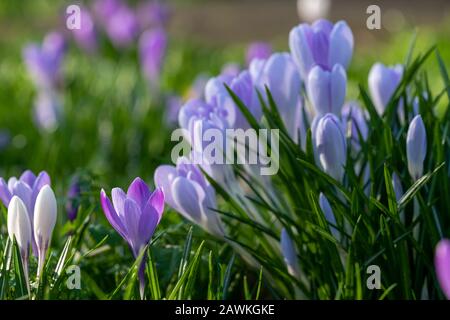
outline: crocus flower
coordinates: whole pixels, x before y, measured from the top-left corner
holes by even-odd
[[[396,89],[400,83],[402,78],[403,72],[403,66],[399,64],[394,66],[389,67],[384,65],[380,63],[375,63],[372,67],[369,73],[368,81],[370,93],[373,100],[374,105],[378,113],[378,114],[382,115],[385,111],[386,108]]]
[[[26,206],[29,217],[30,223],[33,224],[34,218],[34,211],[36,199],[41,189],[46,185],[50,185],[51,183],[49,175],[44,171],[40,172],[37,178],[31,171],[27,170],[19,178],[13,177],[9,178],[7,184],[4,179],[0,177],[0,198],[3,204],[7,207],[9,204],[13,196],[18,196]],[[37,248],[33,234],[31,242],[33,246],[33,251],[37,256]],[[33,230],[33,225],[31,225],[31,229]]]
[[[45,89],[57,87],[61,79],[61,64],[64,56],[65,48],[65,40],[61,33],[53,32],[46,36],[41,46],[35,44],[31,44],[26,47],[23,52],[24,61],[31,76],[37,87]]]
[[[13,196],[10,201],[8,207],[7,225],[8,229],[8,233],[11,240],[15,239],[19,249],[23,266],[25,279],[28,286],[28,266],[29,250],[30,244],[32,240],[32,232],[30,220],[27,208],[23,201],[17,196]]]
[[[157,27],[164,27],[168,23],[170,18],[171,12],[169,7],[165,1],[155,0],[144,2],[138,5],[137,11],[137,15],[141,30],[142,29]]]
[[[265,96],[265,85],[268,88],[277,106],[278,110],[289,133],[294,140],[298,142],[298,130],[300,126],[301,118],[301,113],[303,102],[300,92],[301,88],[301,80],[290,54],[286,53],[274,53],[265,63],[259,79],[255,79],[255,84],[260,92]],[[252,73],[258,73],[254,71]]]
[[[319,65],[324,69],[330,71],[335,64],[340,64],[346,69],[349,64],[352,56],[354,43],[352,31],[344,21],[340,21],[333,25],[329,20],[321,19],[311,25],[305,24],[301,24],[291,30],[289,37],[289,43],[290,49],[293,59],[299,70],[303,79],[307,79],[308,73],[315,65]]]
[[[337,225],[335,216],[333,212],[330,204],[328,200],[324,194],[320,192],[319,199],[319,204],[321,209],[325,216],[326,221],[330,224],[330,229],[333,235],[336,239],[340,239],[340,234],[339,230],[334,227]]]
[[[252,42],[247,49],[246,56],[246,61],[247,65],[251,65],[249,64],[255,59],[263,59],[263,60],[267,59],[271,56],[272,52],[272,48],[270,44],[265,42]]]
[[[38,267],[37,276],[39,277],[42,273],[47,252],[50,244],[53,231],[56,223],[57,213],[57,205],[55,196],[53,191],[49,185],[45,185],[40,191],[36,199],[34,211],[34,237],[38,250]]]
[[[426,156],[427,148],[427,141],[426,130],[421,116],[417,115],[411,122],[407,134],[407,140],[406,140],[408,168],[411,177],[415,180],[419,179],[423,174],[423,163]]]
[[[34,119],[36,124],[38,128],[45,132],[53,133],[57,129],[62,118],[62,105],[59,97],[57,93],[50,89],[43,89],[39,91],[35,101],[34,108]]]
[[[290,275],[296,278],[300,278],[300,268],[298,262],[295,246],[287,231],[283,227],[281,234],[281,239],[280,241],[281,249],[288,271]]]
[[[84,50],[90,53],[96,52],[97,48],[97,32],[94,23],[93,19],[90,13],[87,9],[83,7],[80,11],[81,20],[80,29],[76,29],[72,30],[74,39],[79,46]]]
[[[339,64],[337,64],[332,67],[331,72],[319,66],[316,66],[312,68],[308,76],[307,86],[308,96],[318,116],[324,115],[327,113],[332,113],[339,116],[345,100],[347,80],[345,69]]]
[[[361,142],[360,137],[363,141],[367,140],[369,131],[367,122],[366,118],[367,116],[365,111],[355,102],[350,102],[345,105],[342,109],[341,116],[343,124],[343,127],[346,133],[346,136],[350,139],[351,143],[351,152],[355,157],[361,148]]]
[[[444,239],[437,244],[435,252],[435,258],[434,260],[435,264],[435,268],[438,280],[442,290],[446,297],[450,300],[450,240]]]
[[[315,139],[314,140],[316,152],[320,163],[324,171],[338,181],[342,181],[345,171],[344,167],[346,163],[346,141],[339,118],[332,114],[327,114],[319,119],[314,130]]]
[[[139,30],[139,25],[135,13],[123,2],[119,0],[97,0],[95,4],[94,9],[106,31],[110,39],[115,46],[120,48],[128,46],[135,38]]]
[[[148,81],[155,87],[159,83],[160,75],[165,55],[167,43],[167,36],[165,32],[161,27],[157,29],[149,30],[142,34],[139,40],[139,44],[140,58],[143,72]]]
[[[221,238],[225,235],[220,218],[214,210],[217,209],[215,192],[198,167],[185,157],[178,158],[177,166],[165,165],[159,166],[154,173],[155,184],[162,189],[166,197],[165,198],[166,203],[190,221],[198,225],[208,232]]]
[[[67,193],[66,210],[67,216],[69,220],[73,222],[76,219],[79,207],[79,199],[81,191],[81,183],[78,177],[76,177],[72,182]]]
[[[146,183],[140,178],[136,178],[129,187],[126,194],[121,188],[113,188],[111,193],[112,199],[112,204],[106,193],[102,188],[100,196],[101,206],[108,221],[124,240],[128,243],[135,258],[139,256],[141,252],[148,243],[161,219],[164,209],[164,200],[165,194],[159,187],[153,192],[150,191]],[[141,297],[143,297],[145,282],[144,272],[145,270],[145,260],[144,258],[139,269],[140,289]]]

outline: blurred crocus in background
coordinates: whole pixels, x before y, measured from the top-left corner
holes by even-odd
[[[316,66],[312,68],[308,76],[307,84],[308,96],[315,110],[317,115],[322,116],[328,113],[332,113],[340,117],[342,107],[344,103],[346,94],[347,79],[345,69],[339,64],[337,64],[332,67],[331,72],[319,66]]]
[[[166,51],[167,43],[167,36],[165,31],[161,28],[156,29],[148,30],[144,32],[141,36],[139,40],[139,47],[140,59],[143,73],[153,88],[157,87],[159,83],[160,75],[163,64]]]
[[[369,132],[367,121],[367,112],[360,107],[357,102],[349,102],[342,107],[341,115],[343,126],[346,136],[350,139],[352,155],[357,157],[357,153],[360,151],[362,142],[360,139],[362,138],[363,142],[367,140]]]
[[[293,59],[299,70],[303,79],[307,79],[308,74],[312,67],[318,65],[324,69],[330,71],[335,64],[340,64],[346,69],[350,63],[353,52],[354,41],[352,32],[348,25],[344,21],[340,21],[333,25],[329,20],[321,19],[315,22],[311,25],[305,24],[301,24],[291,30],[289,37],[289,43],[290,49]]]
[[[75,176],[72,180],[69,189],[67,193],[66,203],[65,207],[68,219],[73,222],[77,217],[77,215],[79,207],[79,200],[81,192],[81,182],[79,177]]]
[[[402,78],[403,72],[403,66],[399,64],[394,66],[386,66],[380,63],[375,63],[372,67],[369,73],[368,80],[370,93],[374,104],[377,111],[380,116],[385,112],[385,110],[396,89],[400,83]]]
[[[73,35],[74,39],[79,46],[88,53],[92,53],[96,51],[98,46],[97,41],[97,30],[96,30],[93,18],[91,14],[87,8],[82,7],[80,12],[81,18],[81,22],[80,29],[76,29],[72,30]]]
[[[138,4],[137,11],[137,16],[139,24],[141,29],[145,29],[157,27],[163,27],[167,25],[170,19],[171,11],[166,1],[162,0],[151,0],[149,1],[145,1]]]
[[[112,43],[117,47],[120,48],[128,47],[135,39],[139,31],[139,26],[135,12],[124,2],[120,0],[97,0],[94,5],[94,10]]]
[[[224,235],[222,224],[217,212],[213,211],[217,208],[215,191],[206,179],[198,167],[190,162],[187,158],[182,157],[178,159],[176,167],[169,165],[162,165],[157,168],[154,174],[155,185],[161,188],[165,195],[165,199],[166,203],[189,220],[214,235],[222,238]]]
[[[347,158],[346,154],[347,150],[345,137],[342,131],[342,126],[339,118],[332,114],[327,114],[319,119],[316,127],[313,131],[315,138],[314,140],[317,157],[324,171],[338,181],[342,182],[345,171],[344,165],[345,166]]]
[[[159,188],[151,192],[146,183],[140,178],[136,178],[129,187],[126,194],[121,188],[113,188],[111,193],[112,199],[112,203],[102,188],[100,198],[102,208],[108,221],[124,240],[128,243],[135,258],[138,258],[142,251],[149,242],[155,230],[161,219],[164,209],[165,196],[162,190]],[[143,299],[145,284],[145,266],[146,256],[144,252],[144,257],[139,268],[140,294]]]
[[[41,276],[44,266],[46,255],[50,244],[53,231],[56,223],[57,215],[57,205],[56,198],[53,191],[49,185],[45,185],[40,191],[36,199],[33,222],[34,238],[38,251],[38,263],[37,278]]]
[[[427,150],[427,139],[426,130],[421,116],[417,115],[411,122],[407,134],[406,147],[408,167],[408,170],[413,180],[418,180],[423,174],[423,163],[425,159]]]
[[[335,226],[337,225],[335,216],[333,212],[330,204],[328,200],[324,194],[320,192],[319,199],[319,204],[321,209],[325,216],[326,221],[331,225],[329,227],[335,239],[339,240],[341,236],[339,231]]]
[[[27,68],[35,84],[38,89],[52,89],[57,87],[60,85],[61,77],[61,66],[65,51],[66,44],[63,35],[57,32],[52,32],[47,34],[41,46],[37,44],[30,44],[26,46],[23,52],[23,57]]]
[[[280,242],[282,254],[283,254],[284,260],[288,270],[288,273],[292,276],[298,279],[300,276],[300,268],[298,262],[296,249],[294,244],[286,229],[283,228],[281,234]]]
[[[247,49],[246,56],[246,61],[247,65],[251,65],[249,64],[255,59],[260,59],[264,60],[269,58],[271,56],[272,52],[272,48],[270,44],[265,42],[252,42]]]
[[[434,261],[435,263],[435,268],[438,280],[441,288],[446,297],[446,298],[450,300],[450,240],[446,239],[442,239],[437,245],[435,251],[435,257]]]
[[[34,107],[34,120],[37,127],[42,131],[50,133],[55,131],[58,127],[61,121],[62,117],[63,110],[61,100],[59,94],[55,91],[51,89],[41,89],[37,94],[35,98]]]

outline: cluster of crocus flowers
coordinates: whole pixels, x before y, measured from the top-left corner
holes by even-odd
[[[149,242],[155,230],[161,219],[164,209],[164,192],[159,188],[152,192],[144,181],[140,178],[136,178],[131,184],[126,193],[121,188],[113,188],[111,192],[112,203],[102,188],[100,198],[102,208],[108,221],[119,234],[128,244],[135,258],[138,258],[142,251]],[[144,296],[145,280],[145,257],[141,263],[139,269],[140,293],[142,298]]]
[[[27,171],[18,179],[14,178],[10,178],[7,185],[2,177],[0,180],[0,189],[1,199],[3,203],[8,209],[8,233],[11,240],[15,240],[18,246],[24,268],[24,272],[28,285],[28,264],[30,247],[33,247],[33,251],[38,258],[37,278],[41,276],[44,266],[46,255],[48,251],[57,216],[57,205],[55,196],[50,186],[50,179],[45,172],[41,172],[37,178],[31,171]]]

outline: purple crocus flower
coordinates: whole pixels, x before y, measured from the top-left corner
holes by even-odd
[[[342,182],[345,171],[344,165],[345,166],[347,158],[346,153],[346,140],[342,129],[341,120],[333,114],[326,114],[326,115],[318,119],[312,131],[315,137],[314,139],[315,151],[321,166],[322,166],[323,170],[335,179]]]
[[[394,66],[389,67],[384,65],[380,63],[375,63],[372,67],[369,73],[368,81],[370,93],[373,100],[374,105],[378,113],[378,114],[382,115],[385,111],[386,108],[396,89],[400,83],[403,75],[403,66],[399,64]]]
[[[246,61],[247,65],[251,65],[249,64],[255,59],[260,59],[264,60],[269,58],[271,56],[272,52],[272,48],[270,44],[265,42],[252,42],[247,49],[246,56]]]
[[[46,132],[54,132],[58,128],[62,115],[62,106],[58,95],[55,91],[51,90],[44,89],[39,91],[37,97],[35,98],[34,111],[34,119],[36,124],[38,128]]]
[[[107,219],[113,227],[119,234],[129,245],[134,257],[137,258],[148,243],[161,219],[164,209],[164,193],[159,187],[151,193],[146,183],[140,178],[136,178],[129,187],[126,194],[121,188],[113,188],[111,193],[112,199],[112,203],[102,188],[100,198],[102,208]],[[145,279],[144,275],[145,267],[145,255],[139,270],[140,288],[141,297],[143,297],[145,284]]]
[[[251,74],[258,76],[259,73],[259,79],[254,80],[257,89],[265,96],[265,85],[268,88],[278,108],[278,110],[289,133],[294,140],[298,142],[298,130],[301,124],[302,109],[303,101],[300,94],[301,86],[301,80],[294,63],[289,53],[275,53],[266,61],[262,67],[262,71],[256,71],[254,65]]]
[[[72,222],[76,219],[79,207],[79,199],[81,191],[81,185],[78,177],[72,181],[72,182],[67,193],[66,210],[67,215],[69,220]]]
[[[438,280],[441,288],[448,300],[450,300],[450,240],[446,239],[442,239],[436,246],[435,255],[435,268]]]
[[[361,144],[360,137],[365,141],[367,140],[369,131],[367,122],[366,118],[367,116],[363,109],[355,102],[348,102],[342,109],[341,115],[344,129],[346,133],[346,136],[350,139],[351,145],[351,151],[355,157],[361,148]]]
[[[425,159],[427,150],[427,139],[426,130],[421,116],[417,115],[411,122],[407,134],[407,141],[406,139],[407,153],[408,169],[411,176],[414,180],[418,180],[423,174],[423,163]]]
[[[158,29],[148,30],[142,34],[139,40],[139,46],[140,58],[143,72],[148,81],[152,84],[153,87],[157,86],[159,82],[162,67],[165,55],[167,44],[167,36],[165,31],[161,28],[156,28]]]
[[[216,195],[214,190],[198,167],[185,157],[178,158],[177,166],[165,165],[159,166],[154,173],[155,186],[161,187],[166,197],[165,198],[166,203],[190,221],[198,225],[211,234],[223,238],[224,232],[220,218],[214,210],[217,209],[216,199]]]
[[[312,68],[308,76],[307,84],[308,96],[318,116],[321,116],[327,113],[332,113],[339,116],[345,100],[346,93],[347,79],[345,69],[339,64],[335,64],[330,71],[324,69],[318,65]]]
[[[87,9],[83,7],[80,13],[81,18],[81,22],[80,29],[75,29],[72,31],[75,40],[78,45],[84,50],[90,53],[96,52],[97,48],[97,35],[93,19],[90,13]]]
[[[136,16],[132,9],[128,7],[125,3],[119,0],[97,0],[95,4],[94,9],[99,18],[100,21],[104,27],[108,36],[114,45],[119,48],[126,47],[135,39],[139,30],[139,27]]]
[[[308,72],[316,65],[320,65],[323,69],[330,71],[335,64],[341,64],[345,69],[349,65],[353,52],[354,41],[352,32],[345,21],[340,21],[333,25],[329,20],[321,19],[315,22],[311,25],[305,24],[301,24],[291,30],[289,37],[289,45],[293,59],[298,68],[303,79],[307,79]]]
[[[337,225],[335,216],[328,200],[324,194],[320,192],[319,199],[319,204],[321,209],[324,214],[326,220],[330,225],[330,229],[335,239],[340,239],[341,235],[340,236],[340,232],[335,226]]]
[[[169,6],[163,1],[157,0],[153,0],[144,2],[138,5],[137,14],[138,19],[141,29],[144,29],[156,27],[162,27],[166,26],[169,21],[171,13]]]
[[[31,44],[25,47],[23,54],[24,60],[28,70],[36,86],[39,88],[45,89],[54,88],[58,86],[61,79],[61,64],[64,56],[65,48],[65,40],[61,33],[51,32],[45,38],[41,46],[35,44]]]
[[[40,172],[37,177],[31,170],[27,170],[19,178],[13,177],[9,178],[7,183],[4,178],[0,178],[0,199],[5,207],[8,207],[13,196],[18,196],[26,206],[29,216],[31,224],[31,228],[33,231],[34,211],[35,203],[40,190],[46,185],[51,185],[51,181],[49,175],[44,171]],[[32,235],[32,245],[34,254],[37,255],[37,247],[34,239],[34,235]]]

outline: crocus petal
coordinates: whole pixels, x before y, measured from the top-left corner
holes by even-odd
[[[127,196],[122,189],[118,188],[113,188],[111,192],[111,196],[113,205],[116,213],[121,220],[124,221],[125,212],[124,208],[124,204],[127,197]]]
[[[294,243],[285,229],[283,229],[281,233],[281,239],[280,243],[281,245],[281,249],[289,274],[297,278],[300,276],[300,269],[298,263],[297,255]]]
[[[308,96],[316,112],[319,116],[324,115],[327,113],[331,112],[330,108],[331,102],[331,97],[329,93],[330,83],[330,73],[323,69],[319,66],[314,66],[311,70],[308,76],[307,88],[308,92]]]
[[[142,179],[138,177],[133,181],[129,187],[127,192],[127,196],[135,201],[139,207],[139,208],[143,209],[147,202],[151,194],[149,189],[147,185]]]
[[[154,175],[154,179],[155,185],[163,191],[166,203],[170,205],[173,209],[178,210],[175,201],[172,196],[172,192],[171,188],[173,181],[177,176],[177,171],[174,166],[166,165],[161,165],[155,170]]]
[[[160,220],[160,214],[151,206],[147,205],[141,215],[138,224],[138,230],[139,242],[141,246],[145,246],[149,241],[153,235],[154,232]]]
[[[196,223],[200,223],[202,219],[201,214],[202,214],[201,203],[205,197],[205,193],[201,187],[195,182],[183,177],[178,177],[173,181],[172,188],[172,195],[177,207],[179,208],[181,213],[187,218]]]
[[[155,209],[159,216],[158,223],[160,219],[164,210],[164,197],[165,199],[164,193],[161,188],[157,188],[151,195],[145,207],[146,208],[149,204]]]
[[[19,180],[20,181],[17,181],[13,188],[13,195],[17,196],[23,201],[26,206],[31,218],[33,213],[31,210],[33,208],[29,207],[31,206],[32,192],[31,188],[25,183]]]
[[[418,179],[422,176],[423,172],[423,163],[426,156],[427,148],[427,139],[426,130],[421,116],[417,115],[411,122],[408,130],[406,143],[407,145],[407,153],[408,169],[411,176],[414,180]]]
[[[344,68],[348,68],[348,66],[351,60],[353,52],[354,41],[352,32],[345,21],[338,21],[335,25],[330,35],[329,63],[330,67],[336,64],[341,64]]]
[[[347,79],[345,70],[339,63],[333,66],[330,78],[330,97],[331,109],[330,111],[334,114],[339,116],[340,114],[345,100]]]
[[[4,179],[2,178],[0,178],[0,198],[4,206],[8,206],[12,196],[8,188],[8,186]]]
[[[442,239],[438,244],[435,251],[435,267],[440,286],[446,297],[450,300],[450,240],[446,239]]]
[[[102,188],[100,196],[101,205],[106,217],[109,222],[118,233],[127,241],[126,230],[124,226],[114,208],[111,202],[107,196],[104,190]]]
[[[41,171],[38,175],[36,179],[32,188],[33,192],[32,194],[30,207],[34,210],[34,205],[38,194],[41,189],[46,185],[51,185],[51,181],[50,177],[46,171]]]
[[[139,241],[139,222],[141,215],[141,211],[137,203],[132,199],[128,198],[125,200],[124,207],[125,212],[124,221],[125,226],[126,224],[128,241],[130,245],[135,253],[135,255],[138,254],[141,244]]]
[[[374,105],[378,113],[381,115],[385,112],[386,107],[395,91],[401,80],[403,71],[403,67],[399,65],[392,67],[387,67],[380,63],[375,63],[370,71],[368,80],[370,93],[373,100]]]
[[[330,225],[330,229],[333,235],[336,239],[340,239],[340,232],[333,226],[336,226],[336,219],[333,212],[330,204],[328,200],[323,193],[320,193],[319,198],[319,204],[321,209],[324,214],[327,221]]]
[[[25,183],[31,188],[33,187],[36,180],[36,177],[33,172],[29,171],[31,170],[27,170],[20,176],[19,180]]]
[[[313,56],[311,51],[309,45],[308,39],[312,32],[310,28],[307,24],[302,24],[292,29],[289,35],[289,45],[292,56],[295,63],[298,68],[303,79],[306,79],[309,72],[311,68],[314,64]]]

